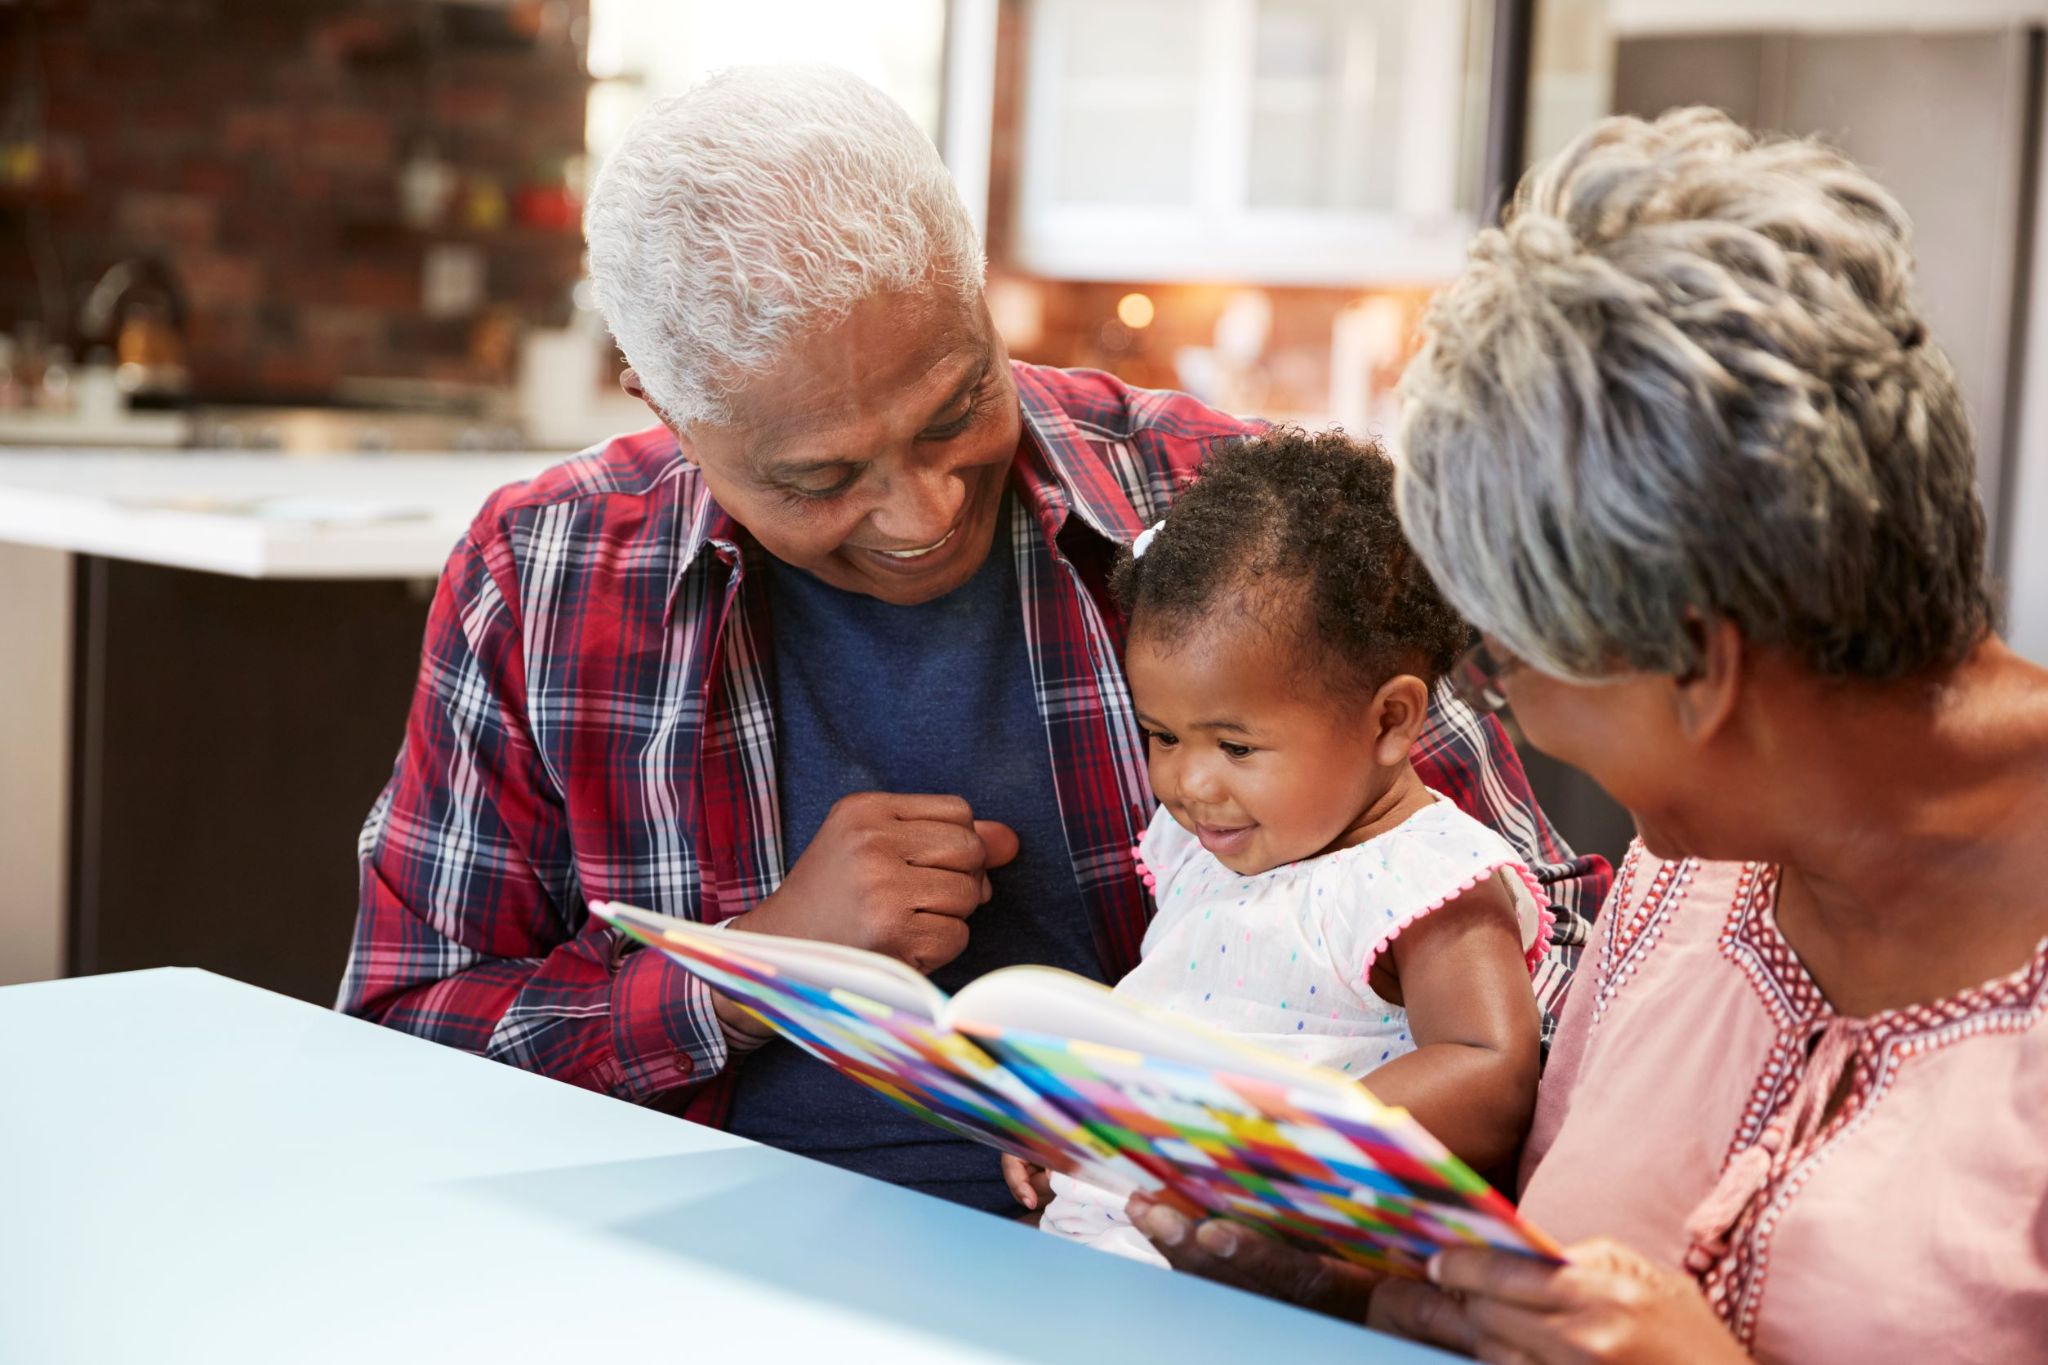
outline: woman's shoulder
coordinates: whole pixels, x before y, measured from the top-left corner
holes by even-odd
[[[1712,917],[1716,931],[1738,899],[1752,888],[1761,889],[1773,871],[1765,864],[1710,860],[1686,856],[1664,857],[1650,851],[1640,837],[1631,841],[1594,929],[1594,940],[1603,944],[1609,956],[1629,951],[1661,932],[1688,909],[1691,919]]]
[[[1662,856],[1651,851],[1639,836],[1632,839],[1618,867],[1614,892],[1610,896],[1610,901],[1620,900],[1624,877],[1631,882],[1630,894],[1640,894],[1642,885],[1662,878],[1667,880],[1682,874],[1693,884],[1712,886],[1732,885],[1768,865],[1751,862],[1705,859],[1688,855]]]

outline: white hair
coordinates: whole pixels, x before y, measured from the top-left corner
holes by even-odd
[[[1689,109],[1656,120],[1606,119],[1526,177],[1503,227],[1479,234],[1464,273],[1431,304],[1423,349],[1404,374],[1398,502],[1406,534],[1445,594],[1467,618],[1546,673],[1587,682],[1628,668],[1681,675],[1699,662],[1692,618],[1732,620],[1753,644],[1783,648],[1823,676],[1889,679],[1958,663],[1993,623],[1972,442],[1955,376],[1913,304],[1909,220],[1895,200],[1841,154],[1813,141],[1760,138],[1710,109]]]
[[[592,284],[608,326],[657,410],[677,426],[731,420],[730,397],[750,378],[775,364],[797,338],[834,324],[875,293],[938,286],[971,300],[981,288],[985,261],[962,202],[935,147],[899,106],[866,82],[836,67],[741,67],[716,74],[680,96],[658,101],[637,118],[594,182],[585,216]]]

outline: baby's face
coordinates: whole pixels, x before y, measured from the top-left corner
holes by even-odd
[[[1347,835],[1389,779],[1374,757],[1374,738],[1363,718],[1364,703],[1347,707],[1295,671],[1285,651],[1258,631],[1223,627],[1165,646],[1148,631],[1132,635],[1125,665],[1140,724],[1146,732],[1152,790],[1174,819],[1226,866],[1243,876],[1327,852]]]

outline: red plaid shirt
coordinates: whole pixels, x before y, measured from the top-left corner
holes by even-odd
[[[718,1122],[725,1112],[725,1044],[705,987],[656,953],[636,953],[585,909],[589,899],[615,899],[711,923],[740,915],[778,887],[790,857],[781,840],[765,587],[757,579],[759,548],[716,504],[663,428],[618,438],[492,496],[450,559],[434,602],[403,751],[360,836],[360,913],[339,1003],[342,1010],[581,1085]],[[1015,366],[1025,428],[1010,483],[1027,515],[1012,518],[1012,553],[1063,821],[1104,974],[1113,981],[1133,966],[1150,908],[1129,853],[1151,812],[1144,748],[1119,667],[1124,626],[1105,589],[1114,550],[1157,519],[1215,441],[1254,429],[1183,395],[1132,389],[1103,374]],[[1505,733],[1441,693],[1415,759],[1424,780],[1509,837],[1566,912],[1589,921],[1609,881],[1604,860],[1573,858],[1537,807]],[[1568,976],[1570,955],[1553,953],[1537,982],[1548,1007]]]

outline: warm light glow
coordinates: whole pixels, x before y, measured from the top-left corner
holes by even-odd
[[[1124,325],[1134,330],[1140,330],[1150,325],[1155,318],[1155,306],[1149,296],[1141,292],[1132,292],[1121,297],[1116,306],[1117,317]]]
[[[1368,296],[1359,306],[1368,354],[1373,364],[1384,366],[1397,364],[1405,351],[1409,325],[1407,311],[1399,298],[1386,294]]]

